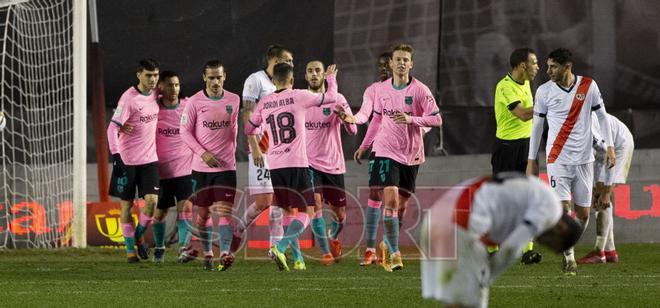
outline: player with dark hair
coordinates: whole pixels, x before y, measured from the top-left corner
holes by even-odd
[[[494,103],[495,120],[497,125],[496,136],[491,159],[492,171],[493,175],[505,171],[515,171],[524,173],[526,169],[533,114],[533,97],[530,85],[539,71],[538,61],[534,51],[529,48],[520,48],[513,51],[510,56],[511,72],[498,82],[495,90]],[[540,253],[533,251],[533,241],[524,248],[524,253],[521,260],[522,264],[532,264],[540,262],[542,257]],[[493,252],[497,250],[497,247],[489,247],[489,251]]]
[[[158,201],[159,179],[157,161],[156,141],[157,121],[159,109],[157,101],[158,95],[155,89],[159,78],[158,63],[152,59],[141,59],[138,64],[136,73],[139,83],[125,91],[120,98],[107,130],[109,146],[113,159],[113,168],[110,186],[110,194],[121,199],[120,204],[121,208],[120,221],[123,235],[125,240],[128,262],[135,263],[139,261],[135,249],[137,244],[139,257],[143,259],[148,259],[148,251],[142,243],[144,232],[152,220],[154,208]],[[135,229],[131,211],[137,190],[138,197],[145,199],[145,207],[139,212],[139,225]],[[129,134],[119,132],[124,125],[132,127],[133,132]]]
[[[536,94],[527,168],[527,174],[533,174],[539,169],[536,160],[542,136],[544,122],[547,117],[549,130],[546,144],[547,162],[547,171],[552,190],[556,193],[566,210],[571,211],[573,207],[576,215],[585,230],[587,226],[592,197],[593,175],[593,160],[591,120],[592,113],[596,114],[607,149],[607,168],[614,167],[616,158],[604,103],[597,85],[590,77],[574,75],[572,69],[573,61],[572,54],[568,49],[559,48],[550,53],[547,60],[547,72],[551,79],[539,87]],[[567,275],[576,275],[577,269],[573,248],[565,250],[561,270]]]
[[[181,135],[185,143],[191,148],[194,155],[192,163],[192,188],[194,196],[190,199],[194,206],[198,206],[198,216],[196,222],[204,247],[204,269],[209,270],[214,270],[212,244],[213,225],[211,211],[217,213],[219,217],[220,262],[217,269],[224,272],[232,265],[235,258],[234,254],[236,247],[231,243],[237,243],[233,236],[233,207],[236,191],[236,141],[238,129],[238,114],[240,103],[239,96],[224,89],[223,86],[227,76],[224,66],[219,60],[210,60],[204,65],[202,77],[205,83],[205,88],[189,98],[181,119]]]
[[[187,104],[187,99],[180,99],[180,82],[178,74],[172,71],[162,71],[158,85],[161,96],[159,100],[159,109],[156,140],[160,181],[160,194],[154,215],[154,222],[152,228],[155,244],[154,261],[158,263],[164,262],[165,245],[164,241],[165,233],[165,218],[169,208],[176,207],[179,250],[178,262],[184,263],[194,259],[196,252],[189,247],[190,235],[189,228],[192,218],[192,209],[188,199],[192,193],[191,170],[191,165],[193,154],[189,147],[183,142],[180,133],[180,123],[184,108]]]
[[[515,172],[498,173],[493,177],[485,177],[468,180],[446,191],[431,207],[421,229],[422,260],[421,267],[422,293],[423,297],[440,301],[448,307],[488,307],[488,287],[512,264],[519,258],[526,243],[536,238],[537,242],[548,247],[554,252],[559,253],[573,246],[578,240],[582,232],[579,224],[565,212],[555,194],[538,178]],[[491,256],[487,251],[487,245],[499,244],[499,252]]]
[[[270,253],[280,270],[289,270],[284,253],[298,238],[314,215],[315,203],[308,169],[309,165],[306,150],[306,139],[305,128],[306,110],[312,107],[336,102],[337,90],[335,75],[335,65],[330,65],[325,72],[328,88],[326,93],[316,94],[306,90],[293,90],[293,67],[285,63],[275,65],[273,72],[273,82],[277,89],[274,93],[263,98],[257,106],[246,124],[245,133],[249,135],[257,134],[263,122],[267,124],[270,134],[268,152],[271,176],[273,184],[276,205],[282,208],[290,221],[283,239],[277,244],[271,247]],[[255,157],[254,162],[257,166],[262,167],[264,162],[260,157]],[[292,209],[298,209],[297,215]]]
[[[320,106],[307,109],[305,124],[310,177],[313,185],[316,204],[315,215],[311,222],[312,229],[319,240],[319,245],[323,255],[322,264],[330,264],[341,256],[341,247],[338,237],[343,227],[343,223],[346,218],[346,196],[344,182],[345,165],[341,137],[341,127],[344,126],[346,132],[352,135],[356,135],[357,129],[355,124],[343,123],[339,116],[333,112],[330,106]],[[305,77],[308,84],[308,90],[313,93],[326,93],[324,73],[325,67],[321,61],[311,61],[306,64]],[[334,215],[330,229],[326,235],[322,207],[324,203],[328,205]],[[338,94],[335,106],[340,106],[351,115],[350,106],[343,95]]]
[[[250,153],[248,164],[248,188],[250,195],[255,196],[255,202],[246,208],[244,222],[238,225],[234,235],[240,237],[244,231],[265,209],[269,208],[270,247],[275,244],[283,237],[282,214],[280,207],[272,206],[273,198],[273,190],[270,175],[268,160],[266,154],[268,147],[268,131],[262,129],[257,135],[247,135]],[[246,79],[243,90],[243,111],[242,115],[244,123],[246,123],[260,99],[274,92],[276,88],[272,80],[274,65],[281,63],[286,63],[293,66],[293,55],[288,49],[278,44],[274,44],[268,47],[266,54],[267,66],[266,68],[252,74]],[[255,158],[263,161],[263,166],[259,167],[254,163]]]

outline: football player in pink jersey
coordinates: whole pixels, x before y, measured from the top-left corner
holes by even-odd
[[[269,208],[269,220],[270,242],[271,246],[277,243],[283,236],[282,211],[278,206],[272,206],[273,192],[267,156],[265,154],[268,148],[268,132],[264,131],[256,136],[247,135],[250,150],[248,169],[248,188],[250,195],[255,196],[255,202],[246,208],[244,222],[236,226],[235,234],[238,238],[265,209]],[[274,44],[269,46],[266,55],[267,67],[250,75],[245,82],[243,92],[243,121],[247,122],[256,105],[264,97],[274,92],[276,88],[272,81],[273,69],[276,64],[281,63],[293,64],[293,53],[281,45]],[[264,161],[263,166],[259,167],[254,164],[255,157]]]
[[[180,135],[180,121],[187,100],[180,98],[180,83],[178,74],[171,71],[162,71],[158,87],[161,96],[158,101],[160,110],[158,116],[156,143],[158,156],[158,162],[160,181],[160,194],[154,214],[154,221],[152,228],[155,243],[154,262],[162,263],[164,259],[165,245],[164,241],[165,233],[165,219],[169,208],[176,207],[179,250],[178,262],[182,263],[194,260],[195,252],[188,247],[190,239],[189,227],[192,219],[192,207],[188,199],[192,193],[191,172],[191,163],[193,154],[189,147],[184,143]]]
[[[399,232],[399,209],[407,206],[408,199],[415,190],[415,182],[419,166],[425,161],[423,138],[423,127],[439,127],[442,121],[435,99],[428,87],[410,75],[413,64],[413,47],[406,44],[400,44],[394,47],[390,63],[393,73],[393,78],[378,84],[374,101],[374,115],[362,144],[356,153],[354,158],[359,159],[373,143],[372,149],[376,158],[370,164],[370,187],[383,188],[383,203],[385,207],[384,220],[386,244],[391,256],[382,262],[386,271],[400,270],[404,267],[398,246]]]
[[[202,77],[205,83],[205,88],[188,99],[181,120],[181,135],[185,143],[191,148],[193,153],[192,168],[192,190],[194,195],[191,199],[192,204],[198,207],[198,216],[196,222],[204,247],[204,270],[214,270],[212,244],[213,227],[211,211],[218,214],[219,218],[220,263],[217,269],[224,272],[232,265],[235,258],[234,253],[237,247],[232,243],[239,243],[233,237],[233,206],[236,193],[236,140],[238,128],[237,122],[240,103],[239,96],[224,89],[223,85],[226,78],[226,73],[223,64],[217,60],[210,60],[204,66]]]
[[[110,194],[121,199],[120,204],[121,208],[120,221],[123,235],[125,240],[128,263],[135,263],[139,262],[135,249],[137,243],[139,258],[148,259],[148,252],[142,241],[144,233],[152,219],[154,208],[158,201],[159,181],[156,146],[156,135],[158,112],[157,93],[155,89],[159,76],[158,63],[152,59],[144,59],[139,61],[136,74],[139,81],[138,85],[131,87],[122,94],[107,130],[109,148],[113,157],[113,169],[110,186]],[[131,211],[137,190],[139,198],[144,198],[145,204],[139,215],[139,224],[135,229]],[[130,134],[120,132],[120,128],[125,125],[132,127]]]
[[[274,68],[273,81],[277,88],[274,93],[262,99],[246,124],[245,133],[249,135],[257,134],[263,122],[267,124],[270,133],[268,153],[276,205],[282,208],[290,221],[283,239],[269,250],[271,255],[280,270],[289,270],[284,252],[300,235],[314,216],[315,202],[308,170],[309,164],[306,151],[306,137],[305,128],[306,110],[312,107],[336,102],[337,88],[335,77],[335,65],[330,65],[325,73],[328,84],[328,91],[319,95],[306,90],[293,90],[293,67],[285,63],[279,63]],[[263,167],[263,161],[255,157],[254,163]],[[298,208],[298,214],[293,210]]]
[[[352,135],[356,134],[357,128],[355,124],[343,123],[339,116],[332,111],[331,106],[320,106],[307,109],[305,126],[307,137],[307,154],[309,162],[309,170],[316,202],[315,216],[311,223],[313,231],[322,237],[319,243],[323,256],[322,264],[331,264],[332,260],[336,262],[341,255],[341,247],[338,236],[342,229],[346,216],[346,197],[344,181],[344,175],[346,171],[341,138],[341,126],[345,128],[346,132]],[[306,64],[305,77],[308,84],[308,90],[313,93],[326,93],[324,73],[325,67],[321,61],[311,61]],[[327,237],[321,233],[326,226],[322,216],[322,203],[328,204],[334,215]],[[351,116],[350,106],[343,95],[338,94],[335,106],[340,106]]]
[[[367,266],[383,260],[388,260],[387,246],[383,240],[379,245],[380,251],[380,260],[378,260],[376,248],[376,240],[379,223],[381,215],[382,199],[382,188],[372,187],[370,189],[366,212],[366,220],[365,224],[366,232],[366,241],[367,247],[360,265]],[[362,104],[360,110],[355,116],[351,116],[345,112],[343,108],[337,107],[337,113],[345,122],[349,123],[364,124],[372,115],[374,104],[375,91],[379,83],[383,82],[391,77],[392,73],[390,65],[392,55],[389,51],[381,54],[378,59],[377,66],[379,76],[379,80],[370,85],[364,92]],[[405,207],[400,206],[398,216],[402,218]],[[369,158],[371,165],[375,157],[372,152]],[[360,164],[359,157],[356,161]]]
[[[542,136],[545,118],[548,122],[548,136],[546,145],[547,169],[551,188],[558,196],[566,210],[573,211],[585,230],[588,223],[592,196],[593,174],[593,160],[591,121],[592,113],[597,116],[603,138],[607,148],[607,160],[608,168],[614,167],[616,158],[604,103],[596,82],[589,77],[572,74],[573,55],[568,49],[559,48],[550,53],[547,61],[548,67],[547,72],[551,80],[539,86],[536,93],[527,168],[527,174],[533,174],[539,169],[536,160]],[[572,276],[577,275],[577,265],[572,247],[564,252],[561,269],[564,274]]]

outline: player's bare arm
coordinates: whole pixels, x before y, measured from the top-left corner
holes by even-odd
[[[258,143],[255,135],[248,135],[247,137],[249,145],[250,145],[251,152],[252,158],[253,156],[254,165],[260,168],[264,168],[264,163],[263,154],[260,147]]]

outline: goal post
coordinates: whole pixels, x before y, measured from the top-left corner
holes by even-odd
[[[86,92],[87,84],[86,68],[87,60],[87,36],[86,32],[87,26],[87,9],[86,0],[73,0],[73,84],[74,128],[73,141],[74,145],[73,152],[73,202],[72,243],[74,247],[83,248],[87,246],[86,223],[86,195],[87,143],[87,130],[86,121],[87,111],[86,104],[87,96]]]
[[[2,172],[0,176],[0,248],[53,248],[67,246],[86,247],[86,170],[87,166],[86,117],[86,56],[87,50],[86,33],[87,7],[86,0],[32,0],[26,1],[0,0],[0,108],[7,118],[7,126],[0,134],[0,145]]]

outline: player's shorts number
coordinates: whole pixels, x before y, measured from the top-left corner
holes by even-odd
[[[260,168],[258,169],[257,170],[257,181],[263,181],[264,179],[268,179],[270,182],[270,173],[268,169]]]
[[[550,185],[553,189],[556,186],[556,182],[553,176],[550,176]]]
[[[279,142],[287,144],[292,142],[296,137],[296,132],[294,126],[295,122],[293,114],[288,112],[279,113],[276,118],[272,113],[265,121],[270,125],[273,141],[276,146]]]

